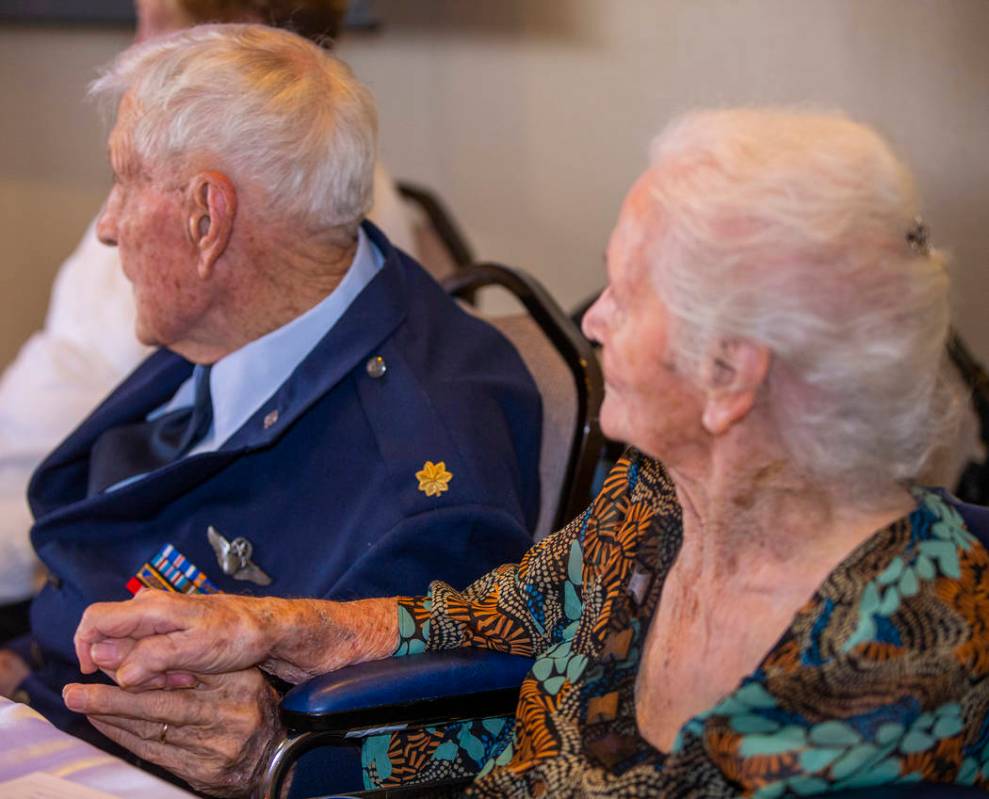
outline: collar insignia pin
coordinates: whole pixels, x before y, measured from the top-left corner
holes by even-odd
[[[414,473],[418,481],[418,490],[430,497],[438,496],[448,490],[450,482],[454,475],[446,469],[445,462],[441,460],[435,464],[431,461],[427,460],[420,471]]]
[[[373,379],[381,379],[386,373],[388,368],[384,359],[380,354],[372,357],[367,361],[365,366],[367,374]]]
[[[208,539],[216,555],[218,564],[225,574],[237,580],[248,581],[265,587],[271,583],[271,578],[251,560],[253,549],[251,542],[241,536],[229,541],[219,532],[213,526],[209,526],[207,532]]]
[[[278,410],[273,410],[266,414],[263,420],[263,428],[266,430],[273,426],[278,420],[279,416]]]

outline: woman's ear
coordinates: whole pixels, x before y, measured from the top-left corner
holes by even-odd
[[[197,272],[202,279],[207,279],[212,275],[215,264],[228,246],[232,233],[237,207],[237,194],[232,181],[223,173],[215,171],[207,171],[196,174],[190,183],[186,200],[187,212],[187,235],[198,251]]]
[[[769,350],[765,346],[742,339],[724,339],[719,341],[705,359],[703,367],[703,379],[705,398],[701,424],[712,435],[721,435],[746,417],[753,407],[760,388],[767,377],[771,358]]]

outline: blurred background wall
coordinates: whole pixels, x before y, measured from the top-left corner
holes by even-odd
[[[383,158],[394,175],[431,186],[449,203],[481,257],[521,265],[538,275],[567,308],[602,284],[602,253],[624,192],[643,167],[650,138],[672,114],[695,105],[781,103],[843,108],[856,118],[875,124],[890,137],[918,174],[934,241],[953,251],[957,324],[976,352],[989,362],[989,156],[989,0],[375,0],[381,31],[346,35],[338,49],[375,92],[381,108]],[[62,29],[0,26],[0,365],[42,320],[51,278],[99,207],[108,184],[103,129],[95,109],[83,101],[84,88],[97,69],[130,41],[127,31],[94,28]]]

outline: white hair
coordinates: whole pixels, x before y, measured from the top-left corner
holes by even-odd
[[[785,447],[798,465],[825,480],[874,485],[876,480],[912,481],[952,427],[956,408],[945,379],[949,279],[942,254],[909,237],[919,215],[918,200],[911,174],[876,132],[841,115],[769,109],[692,112],[672,124],[653,142],[650,184],[657,235],[650,242],[655,284],[674,321],[672,357],[696,377],[700,358],[721,340],[736,338],[764,344],[774,354],[765,394]]]
[[[118,108],[125,95],[135,112],[128,137],[136,155],[152,168],[173,169],[188,161],[213,159],[235,178],[258,187],[272,211],[315,231],[336,228],[354,229],[371,206],[377,122],[372,96],[344,63],[309,41],[289,32],[261,25],[202,25],[129,48],[90,86],[90,94]]]

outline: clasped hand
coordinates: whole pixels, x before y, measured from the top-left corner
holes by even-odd
[[[91,723],[108,738],[148,761],[177,774],[196,790],[218,796],[244,796],[253,790],[279,737],[278,696],[257,668],[219,675],[199,675],[197,686],[181,689],[126,690],[115,686],[96,684],[71,684],[62,693],[69,709],[87,715]]]
[[[87,715],[100,731],[144,759],[173,771],[199,791],[225,796],[245,795],[253,788],[280,733],[277,710],[278,696],[265,680],[258,667],[291,683],[356,662],[386,657],[394,651],[398,636],[396,599],[371,599],[342,604],[323,600],[254,598],[227,594],[194,596],[145,590],[127,602],[94,604],[85,611],[74,639],[82,673],[106,672],[118,686],[70,684],[62,692],[68,708]]]
[[[71,684],[62,693],[68,708],[84,714],[101,733],[144,759],[174,772],[198,791],[220,796],[242,796],[252,791],[281,732],[278,717],[278,696],[255,665],[265,658],[258,630],[240,597],[217,597],[207,604],[195,598],[145,591],[129,602],[93,606],[85,615],[74,640],[83,673],[103,670],[120,685]]]

